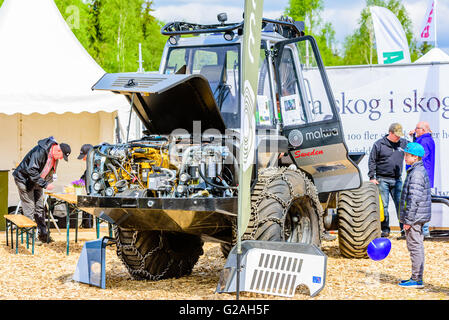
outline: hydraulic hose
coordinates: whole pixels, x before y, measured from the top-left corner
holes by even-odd
[[[208,180],[204,175],[200,168],[198,166],[198,170],[199,174],[201,177],[205,182],[207,184],[213,187],[221,189],[228,189],[237,190],[237,187],[225,186],[218,185]]]

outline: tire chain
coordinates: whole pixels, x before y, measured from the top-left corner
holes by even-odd
[[[312,205],[318,213],[319,219],[320,239],[324,232],[323,216],[324,212],[318,198],[316,187],[313,184],[303,172],[297,169],[292,169],[285,167],[281,168],[268,168],[260,170],[257,185],[263,185],[263,190],[257,196],[256,201],[252,201],[251,209],[254,220],[254,227],[250,234],[242,234],[242,240],[254,240],[258,227],[265,222],[270,221],[277,223],[281,225],[281,230],[284,230],[284,218],[293,202],[305,195],[295,194],[293,186],[285,175],[286,169],[300,174],[305,182],[306,192],[310,199]],[[159,246],[150,251],[143,256],[137,249],[135,245],[137,240],[137,235],[138,231],[134,231],[131,244],[127,245],[122,245],[120,241],[118,227],[114,225],[117,244],[117,254],[120,259],[125,265],[131,275],[140,277],[144,276],[147,280],[155,281],[160,280],[165,274],[173,263],[173,258],[171,258],[169,263],[163,272],[158,275],[154,275],[145,270],[145,263],[147,258],[157,251],[163,249],[163,240],[160,234]],[[283,209],[282,219],[276,218],[267,218],[260,221],[259,216],[258,207],[265,198],[271,198],[280,203]],[[286,202],[278,196],[267,191],[267,185],[279,177],[286,182],[292,196],[290,201]],[[125,261],[122,255],[122,251],[125,247],[137,255],[141,262],[139,269],[131,269]],[[232,244],[235,244],[237,236],[237,227],[235,221],[232,225],[232,232],[233,236]]]
[[[163,249],[163,239],[160,233],[159,238],[159,245],[152,250],[148,252],[144,256],[137,250],[136,245],[138,231],[134,231],[132,240],[131,244],[126,245],[122,245],[120,239],[120,232],[118,227],[114,225],[114,234],[116,235],[117,251],[117,255],[126,267],[129,273],[134,277],[142,277],[148,280],[153,281],[157,281],[161,279],[167,272],[173,263],[173,258],[170,259],[170,261],[164,271],[158,275],[154,275],[149,272],[145,269],[145,265],[146,259],[152,255],[153,253]],[[140,262],[140,269],[133,269],[129,267],[124,258],[122,254],[123,249],[126,249],[136,254]]]
[[[284,229],[284,218],[293,202],[304,196],[303,194],[294,194],[294,188],[293,186],[284,173],[288,170],[298,173],[303,179],[305,183],[305,195],[309,196],[310,201],[312,206],[318,214],[319,227],[320,231],[320,238],[322,238],[324,231],[324,225],[323,221],[324,211],[318,198],[317,190],[315,186],[305,174],[300,170],[296,169],[292,169],[285,167],[279,168],[268,168],[260,170],[257,185],[263,185],[263,189],[260,193],[256,193],[257,199],[251,203],[253,219],[254,217],[253,229],[250,234],[242,234],[242,240],[254,240],[258,227],[265,222],[270,221],[280,224],[283,231]],[[283,208],[282,219],[276,218],[266,218],[262,220],[259,217],[259,205],[265,198],[271,198],[278,202]],[[290,191],[291,199],[287,202],[286,202],[278,196],[267,191],[267,188],[270,183],[279,177],[287,183]],[[233,245],[236,240],[237,233],[235,224],[233,224]],[[286,235],[288,238],[289,234]]]

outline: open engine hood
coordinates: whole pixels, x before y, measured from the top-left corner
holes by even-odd
[[[104,90],[125,95],[129,101],[133,101],[133,108],[145,126],[151,134],[169,134],[178,129],[183,129],[192,134],[194,121],[201,121],[201,131],[209,129],[216,129],[221,132],[225,132],[225,125],[208,82],[204,76],[197,74],[193,75],[171,74],[117,73],[113,74],[106,74],[93,86],[91,90]]]

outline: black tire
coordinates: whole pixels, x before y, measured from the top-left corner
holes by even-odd
[[[259,176],[251,197],[252,209],[251,215],[247,230],[242,236],[242,240],[253,240],[274,241],[295,242],[315,245],[321,248],[321,235],[324,230],[322,220],[323,211],[318,199],[316,189],[312,182],[300,170],[293,170],[285,168],[269,168],[260,171]],[[226,258],[231,248],[230,244],[222,244],[221,249]]]
[[[338,213],[338,235],[340,252],[344,257],[351,258],[367,258],[366,248],[371,241],[381,236],[380,216],[379,193],[377,186],[370,182],[364,182],[360,188],[351,190],[343,191],[338,194],[337,215]]]
[[[229,254],[229,253],[232,249],[233,245],[230,243],[220,243],[220,248],[222,253],[225,258],[227,258]]]
[[[181,233],[157,231],[142,231],[126,230],[119,228],[115,228],[115,237],[117,241],[117,254],[127,268],[131,276],[137,280],[151,280],[155,281],[170,278],[177,278],[191,274],[193,267],[203,253],[203,241],[197,236]]]

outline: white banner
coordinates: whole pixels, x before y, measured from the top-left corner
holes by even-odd
[[[391,11],[384,7],[372,6],[370,9],[372,16],[374,30],[375,34],[378,59],[378,63],[383,64],[410,63],[410,54],[407,39],[405,33],[401,24],[395,15]]]
[[[428,3],[427,10],[424,17],[424,20],[420,29],[420,33],[418,39],[422,41],[435,41],[436,39],[436,32],[435,27],[436,23],[436,1],[434,0],[429,0]]]
[[[414,129],[419,121],[425,121],[429,122],[436,145],[435,166],[435,179],[432,194],[449,196],[449,88],[446,83],[449,76],[449,63],[442,63],[437,65],[404,65],[382,66],[334,67],[326,69],[342,121],[345,138],[350,152],[365,152],[365,156],[359,165],[364,181],[368,181],[368,158],[374,142],[387,134],[390,124],[397,122],[403,125],[405,136],[410,139],[408,132]],[[449,210],[441,204],[433,204],[431,226],[442,227],[449,227]],[[390,197],[389,213],[392,226],[398,226],[393,202]],[[312,83],[319,80],[317,70],[306,71],[305,76]],[[312,88],[314,94],[315,104],[318,105],[323,97],[319,97]],[[405,180],[405,168],[402,175]]]

